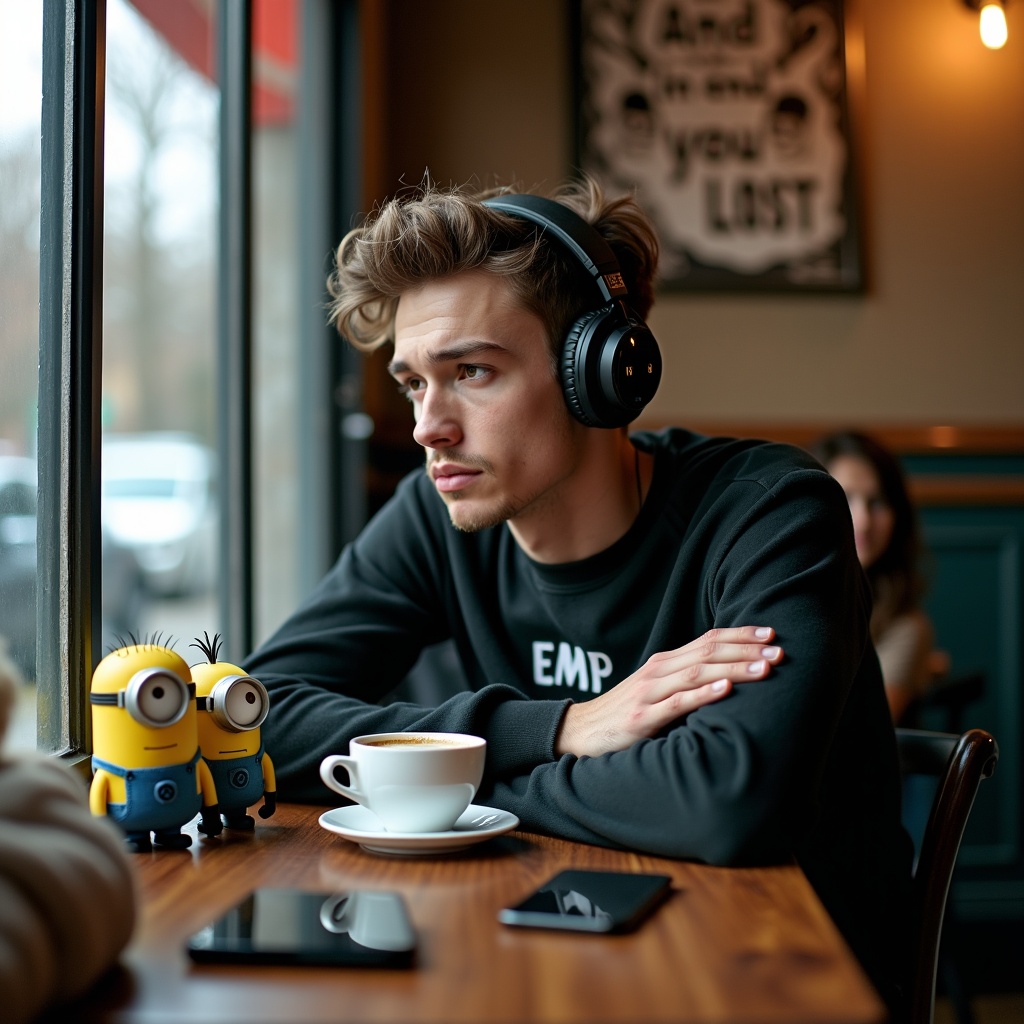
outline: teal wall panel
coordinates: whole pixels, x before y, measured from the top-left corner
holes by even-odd
[[[1000,748],[1000,761],[994,778],[982,784],[960,853],[954,897],[959,908],[970,916],[1024,916],[1024,843],[1022,835],[1022,806],[1024,802],[1024,769],[1021,758],[1024,718],[1022,714],[1022,639],[1024,624],[1024,509],[1013,507],[930,507],[921,511],[924,539],[930,555],[929,584],[926,606],[936,628],[936,645],[950,653],[952,675],[981,671],[985,678],[984,694],[967,708],[965,725],[985,728],[995,736]],[[924,725],[941,729],[942,722],[925,720]]]

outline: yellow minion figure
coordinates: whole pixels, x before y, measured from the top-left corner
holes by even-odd
[[[200,755],[193,682],[186,660],[162,643],[159,633],[150,641],[135,642],[112,651],[99,663],[92,679],[90,696],[93,730],[93,775],[89,797],[92,814],[111,818],[125,831],[127,844],[137,852],[151,851],[153,845],[180,850],[191,846],[192,838],[180,830],[201,811],[200,832],[213,837],[222,831],[216,788],[212,774]]]
[[[262,743],[260,727],[266,718],[269,707],[269,696],[265,687],[234,664],[217,661],[222,639],[218,633],[212,639],[204,632],[204,639],[189,645],[200,649],[208,661],[192,666],[190,671],[196,685],[196,700],[200,749],[216,783],[223,823],[229,830],[254,831],[255,821],[245,810],[263,796],[263,803],[258,812],[263,819],[272,816],[276,809],[276,780],[273,764]]]

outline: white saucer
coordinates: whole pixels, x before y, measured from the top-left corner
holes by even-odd
[[[455,852],[514,829],[519,826],[519,819],[511,812],[472,803],[448,831],[425,833],[398,833],[385,831],[378,817],[362,805],[354,804],[328,811],[320,816],[319,823],[323,828],[336,833],[371,852],[404,855],[424,855],[439,851]]]

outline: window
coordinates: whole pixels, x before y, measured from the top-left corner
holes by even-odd
[[[40,149],[42,50],[42,6],[0,0],[0,148],[0,322],[0,510],[0,670],[15,679],[17,698],[8,741],[14,749],[35,746],[36,604],[36,441],[38,337]]]
[[[5,95],[37,97],[17,131],[0,120],[0,160],[5,200],[0,215],[0,258],[19,273],[1,276],[20,301],[3,304],[4,334],[16,322],[16,358],[0,381],[0,458],[13,489],[0,491],[0,541],[8,539],[35,599],[17,594],[5,571],[0,589],[0,635],[27,630],[26,659],[36,656],[19,709],[19,744],[37,746],[85,766],[89,750],[88,686],[93,666],[119,639],[161,631],[185,657],[191,639],[204,631],[228,630],[226,649],[236,660],[272,629],[336,557],[342,538],[360,525],[364,437],[343,438],[343,415],[359,411],[358,378],[323,320],[324,280],[331,250],[358,206],[358,45],[357,0],[219,0],[44,0],[42,5],[1,0],[0,62]],[[22,628],[15,610],[34,620]]]
[[[104,189],[103,362],[101,407],[102,655],[130,638],[162,634],[189,662],[189,642],[219,628],[215,585],[219,555],[216,473],[217,297],[217,144],[219,97],[212,65],[214,28],[208,17],[189,16],[191,5],[107,0]]]

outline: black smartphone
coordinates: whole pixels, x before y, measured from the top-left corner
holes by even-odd
[[[197,963],[210,963],[404,967],[412,964],[415,948],[415,935],[403,899],[397,892],[362,890],[330,893],[278,888],[258,888],[208,926],[188,938],[187,953]]]
[[[671,878],[665,875],[584,870],[567,870],[559,873],[515,906],[502,909],[497,917],[505,924],[602,933],[628,931],[635,927],[670,891]]]

